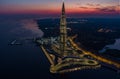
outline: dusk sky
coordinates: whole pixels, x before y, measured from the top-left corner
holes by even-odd
[[[61,6],[62,0],[0,0],[0,15],[10,14],[14,15],[12,14],[27,14],[44,16],[48,16],[52,15],[57,16],[59,15],[61,10]],[[97,16],[119,16],[120,10],[120,1],[118,0],[65,0],[66,9],[66,13],[69,15],[74,16],[94,16],[92,15]]]

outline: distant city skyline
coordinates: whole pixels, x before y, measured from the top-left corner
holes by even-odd
[[[55,16],[55,17],[59,15],[60,15],[61,7],[62,0],[1,0],[0,3],[0,15],[15,15],[13,14],[18,15],[31,15],[48,16]],[[120,4],[119,0],[65,0],[66,8],[66,12],[68,15],[69,16],[81,16],[85,17],[84,16],[88,17],[91,16],[91,17],[93,16],[98,17],[102,16],[106,17],[104,16],[110,17],[108,16],[112,17],[116,17],[120,15],[119,12],[120,14]]]

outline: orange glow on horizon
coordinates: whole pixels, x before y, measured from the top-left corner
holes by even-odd
[[[49,7],[49,5],[45,7],[42,5],[34,5],[36,6],[30,5],[22,5],[24,6],[16,5],[9,5],[5,7],[3,8],[5,9],[1,9],[0,14],[31,14],[46,15],[52,15],[50,14],[54,15],[58,15],[61,14],[61,7],[58,7],[61,5],[55,5],[51,6],[51,4]],[[118,7],[110,7],[112,6],[108,7],[102,7],[100,6],[96,8],[95,6],[91,6],[91,7],[86,5],[86,6],[77,7],[74,5],[66,5],[66,13],[69,14],[89,14],[87,15],[92,14],[111,14],[115,15],[113,14],[118,14],[120,10],[118,5]]]

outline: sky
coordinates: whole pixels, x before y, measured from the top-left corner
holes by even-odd
[[[62,2],[62,0],[0,0],[0,15],[27,15],[31,15],[48,16],[56,16],[60,15],[61,8]],[[120,15],[120,1],[118,0],[65,0],[66,12],[67,15],[70,16],[75,16],[79,17],[84,16],[93,16],[100,17],[98,16],[116,17]]]

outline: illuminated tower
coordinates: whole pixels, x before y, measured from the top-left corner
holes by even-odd
[[[60,51],[62,55],[65,55],[66,53],[66,48],[67,44],[66,46],[67,36],[67,32],[66,28],[67,26],[66,22],[65,9],[64,1],[63,0],[62,8],[62,12],[60,22]]]

